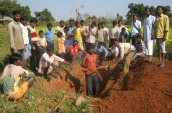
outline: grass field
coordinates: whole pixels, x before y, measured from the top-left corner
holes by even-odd
[[[36,79],[37,79],[32,88],[29,90],[21,101],[12,101],[14,102],[8,101],[8,100],[2,93],[2,81],[0,81],[1,85],[0,86],[1,91],[0,92],[0,113],[41,113],[45,113],[50,112],[53,107],[62,99],[64,92],[60,91],[53,91],[55,92],[49,91],[50,90],[44,88],[42,85],[43,82],[46,82],[44,78],[42,77],[37,76]],[[10,54],[10,51],[9,46],[10,46],[8,38],[7,28],[5,27],[1,28],[0,29],[0,70],[2,74],[3,67],[7,64],[5,63],[8,62],[6,56]],[[68,100],[66,101],[65,101],[63,106],[61,110],[61,113],[78,113],[81,109],[81,107],[75,108],[73,104]],[[168,43],[172,44],[172,29],[170,29]],[[85,109],[89,109],[88,107],[89,103],[87,100],[84,104],[83,102],[82,108],[85,107]],[[38,28],[37,29],[37,33],[40,29],[41,30],[45,31],[47,29],[44,27],[40,27]],[[55,45],[57,45],[57,36],[55,36]],[[41,98],[42,101],[41,102],[37,101]],[[54,49],[57,51],[57,48]]]

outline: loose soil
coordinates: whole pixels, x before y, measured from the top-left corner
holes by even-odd
[[[143,57],[137,59],[131,63],[130,71],[127,75],[123,86],[123,90],[120,91],[115,89],[114,86],[116,85],[122,71],[122,64],[115,65],[116,63],[115,61],[103,62],[103,65],[111,64],[111,73],[107,76],[107,69],[101,69],[96,72],[99,77],[99,83],[100,87],[99,94],[99,98],[95,99],[91,99],[91,102],[94,106],[94,113],[130,113],[128,112],[135,113],[159,113],[157,112],[172,113],[172,70],[171,65],[172,67],[172,62],[168,60],[165,60],[165,68],[160,68],[157,66],[150,63],[145,62]],[[71,92],[75,92],[79,93],[81,90],[83,95],[85,95],[85,77],[84,70],[79,64],[74,66],[74,69],[70,71],[66,70],[63,74],[63,78],[58,77],[58,79],[52,79],[51,82],[44,82],[43,86],[51,90],[61,90]],[[157,58],[153,58],[153,62],[159,61]]]

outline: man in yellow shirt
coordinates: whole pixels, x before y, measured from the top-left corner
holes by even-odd
[[[78,46],[83,50],[83,46],[82,35],[82,28],[81,30],[79,22],[75,22],[76,29],[76,33],[75,38],[78,42]]]
[[[169,20],[168,16],[163,14],[163,11],[162,6],[158,6],[157,9],[158,16],[155,21],[155,28],[154,37],[156,38],[156,42],[157,48],[159,55],[159,61],[155,63],[157,65],[162,68],[165,67],[164,61],[166,52],[165,44],[166,46],[166,41],[168,38],[169,24]]]

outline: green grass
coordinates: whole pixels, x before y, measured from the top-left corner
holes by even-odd
[[[64,92],[62,91],[51,91],[43,87],[43,83],[48,82],[42,77],[36,76],[36,80],[32,87],[26,93],[23,98],[19,101],[9,101],[7,97],[2,93],[2,82],[0,79],[0,113],[47,113],[51,111],[61,100],[64,94]],[[7,29],[5,26],[4,28],[0,28],[0,72],[1,74],[8,61],[8,56],[10,53],[10,44],[9,42]],[[87,113],[91,111],[88,99],[81,104],[81,106],[77,107],[76,107],[70,99],[66,99],[60,108],[60,113],[77,113],[83,109],[87,111]],[[48,29],[45,27],[38,27],[37,30],[37,34],[39,30],[43,30],[44,31]],[[73,95],[76,97],[78,97],[80,95],[68,93],[68,95]],[[57,36],[54,36],[55,42],[57,42]],[[76,61],[78,62],[74,62],[73,65],[77,64],[81,61]],[[65,70],[66,69],[70,68],[68,66],[64,66]],[[55,43],[55,46],[57,46],[57,43]],[[38,100],[41,100],[41,102],[38,102]],[[54,49],[57,51],[57,48]],[[62,73],[62,70],[59,71]],[[72,111],[70,110],[71,108],[72,110]],[[55,29],[54,27],[53,30]]]

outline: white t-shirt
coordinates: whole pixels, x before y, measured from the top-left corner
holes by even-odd
[[[131,38],[134,35],[138,33],[138,30],[137,29],[141,29],[141,22],[139,20],[136,20],[135,22],[132,21],[132,23],[131,23]],[[134,26],[133,24],[135,24],[135,27]],[[135,27],[137,27],[135,28]],[[136,29],[136,28],[138,28]]]
[[[95,43],[95,39],[96,31],[97,31],[96,27],[92,28],[91,31],[89,29],[89,27],[86,28],[88,34],[90,32],[91,33],[90,36],[91,37],[86,37],[86,42],[91,43]]]
[[[151,38],[153,34],[154,31],[153,26],[153,25],[155,21],[155,17],[151,15],[150,16],[145,18],[144,21],[144,33],[143,31],[144,35],[144,42],[152,41]]]
[[[29,44],[29,42],[28,31],[27,27],[20,23],[22,34],[24,42],[24,44]]]

